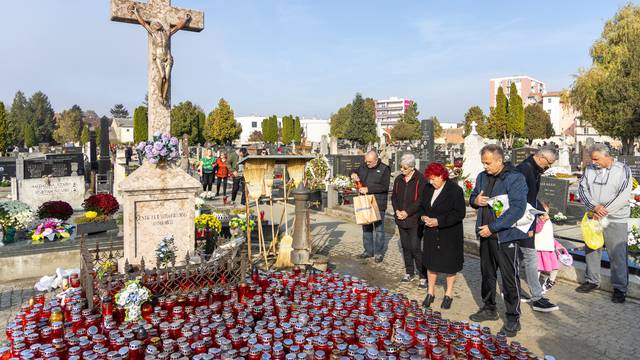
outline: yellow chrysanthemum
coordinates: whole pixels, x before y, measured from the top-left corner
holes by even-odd
[[[88,219],[92,219],[96,217],[98,215],[97,212],[93,211],[88,211],[86,212],[85,212],[84,216]]]

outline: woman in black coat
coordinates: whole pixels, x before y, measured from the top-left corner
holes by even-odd
[[[451,308],[453,287],[455,281],[456,273],[462,270],[464,258],[463,251],[463,219],[465,218],[466,206],[462,188],[448,178],[448,170],[440,163],[430,163],[425,172],[425,176],[431,185],[426,188],[423,204],[423,214],[421,218],[425,225],[423,235],[424,239],[423,264],[427,269],[428,285],[428,293],[423,303],[424,307],[429,307],[435,298],[434,294],[436,279],[439,273],[446,273],[446,285],[445,294],[440,308],[447,309]]]

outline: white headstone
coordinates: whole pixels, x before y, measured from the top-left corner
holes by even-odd
[[[472,129],[469,135],[465,137],[464,142],[463,167],[463,176],[467,176],[474,184],[478,174],[484,170],[481,160],[480,150],[488,143],[485,139],[478,134],[475,127],[476,125],[475,120],[472,124]]]
[[[559,157],[557,167],[561,167],[569,173],[571,173],[571,167],[569,149],[568,145],[563,141],[561,141],[561,145],[559,151]]]
[[[12,186],[12,198],[23,202],[36,209],[43,203],[49,201],[64,201],[70,204],[74,210],[81,210],[85,195],[85,185],[84,176],[68,176],[66,177],[47,177],[31,179],[14,180]]]

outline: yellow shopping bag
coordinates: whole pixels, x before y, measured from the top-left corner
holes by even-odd
[[[603,247],[604,243],[604,236],[601,224],[598,220],[592,219],[589,218],[589,213],[585,213],[581,223],[581,228],[583,236],[584,242],[586,246],[593,250],[597,250]]]

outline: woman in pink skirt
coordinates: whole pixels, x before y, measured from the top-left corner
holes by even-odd
[[[555,280],[560,266],[556,252],[556,242],[553,233],[553,226],[548,216],[544,215],[538,218],[536,225],[535,247],[537,251],[538,263],[538,269],[541,275],[545,275],[546,278],[543,283],[543,295],[555,285]]]

